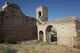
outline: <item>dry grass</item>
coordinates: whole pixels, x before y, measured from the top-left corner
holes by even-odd
[[[37,44],[33,45],[8,45],[2,46],[3,47],[10,47],[17,50],[17,53],[80,53],[80,50],[78,49],[71,48],[63,46],[51,45],[44,45]],[[1,48],[1,47],[0,47],[0,48]]]
[[[79,49],[71,48],[64,46],[60,46],[49,44],[26,44],[28,43],[24,44],[25,43],[21,44],[14,44],[16,45],[9,44],[11,45],[7,44],[9,45],[0,44],[0,50],[4,47],[9,47],[17,50],[17,52],[15,53],[80,53],[80,50]]]
[[[76,49],[66,47],[62,46],[52,45],[23,45],[21,49],[20,49],[18,53],[80,53],[80,51]]]

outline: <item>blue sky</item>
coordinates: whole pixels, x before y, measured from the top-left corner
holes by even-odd
[[[59,17],[63,17],[62,18],[70,16],[75,16],[80,17],[80,0],[7,0],[8,1],[10,2],[17,3],[20,7],[23,12],[26,16],[30,16],[35,17],[36,16],[35,12],[36,13],[35,11],[36,7],[40,5],[44,5],[48,7],[48,14],[49,20],[53,20]],[[2,6],[5,2],[6,0],[0,0],[0,6]]]

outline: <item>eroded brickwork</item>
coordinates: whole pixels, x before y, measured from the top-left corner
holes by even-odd
[[[0,20],[2,21],[0,22],[1,24],[0,24],[1,26],[0,26],[1,32],[0,35],[1,36],[0,39],[2,40],[5,37],[5,35],[9,35],[12,36],[16,38],[16,40],[32,40],[32,39],[37,39],[37,32],[36,31],[37,31],[36,20],[34,17],[26,16],[22,13],[21,9],[18,7],[18,5],[12,3],[5,4],[7,6],[4,9],[2,9],[2,11],[0,12],[0,15],[2,15],[2,16],[0,16],[1,19]],[[3,34],[5,34],[4,37]],[[4,13],[3,12],[4,12]],[[3,13],[3,14],[2,13]],[[2,37],[3,37],[3,38]],[[1,38],[2,38],[2,39]]]

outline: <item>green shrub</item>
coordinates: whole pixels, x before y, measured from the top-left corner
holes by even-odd
[[[16,42],[15,38],[10,36],[6,36],[4,39],[5,43],[12,44],[16,44]]]
[[[8,47],[7,47],[5,48],[4,48],[2,53],[15,53],[17,51]]]
[[[80,41],[80,36],[76,36],[74,39],[77,41]]]

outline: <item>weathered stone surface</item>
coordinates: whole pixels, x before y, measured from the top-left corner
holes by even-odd
[[[43,38],[42,41],[44,41],[44,42],[51,42],[51,35],[50,34],[51,32],[50,32],[52,27],[55,28],[56,33],[58,34],[56,36],[57,36],[57,43],[58,45],[65,45],[70,47],[73,47],[75,42],[74,40],[74,37],[79,36],[80,35],[80,33],[78,32],[80,29],[78,29],[76,28],[77,26],[80,27],[80,22],[79,19],[77,17],[72,16],[67,18],[63,18],[63,19],[61,18],[61,19],[60,18],[53,21],[45,21],[47,19],[47,15],[48,13],[46,13],[46,12],[48,12],[47,8],[45,9],[45,7],[44,6],[41,6],[36,9],[36,12],[37,14],[36,14],[36,17],[40,21],[40,23],[39,22],[37,22],[37,28],[38,28],[38,40],[40,40],[42,38]],[[38,12],[41,11],[42,14],[41,14],[41,17],[39,17]],[[46,19],[44,21],[41,19],[41,17]],[[45,10],[45,13],[43,13],[44,11]],[[45,15],[44,17],[43,15]],[[40,32],[42,32],[42,34]],[[45,30],[48,29],[48,30]],[[46,14],[45,13],[46,13]],[[45,18],[46,17],[46,18]]]
[[[37,31],[37,27],[36,27],[36,19],[34,17],[26,16],[22,13],[21,9],[19,7],[17,4],[14,4],[14,3],[5,4],[7,6],[4,9],[2,9],[4,13],[3,16],[0,16],[0,18],[2,18],[3,19],[3,23],[1,22],[1,27],[0,28],[1,28],[1,31],[2,31],[0,35],[1,37],[0,38],[1,40],[4,39],[2,37],[4,37],[3,34],[5,34],[5,36],[8,35],[15,37],[16,40],[24,41],[23,40],[32,40],[32,39],[37,39],[37,32],[36,31]],[[2,11],[1,11],[1,14],[2,14]],[[3,32],[3,34],[2,33]],[[0,19],[1,20],[1,19]],[[1,38],[2,38],[2,39]]]

